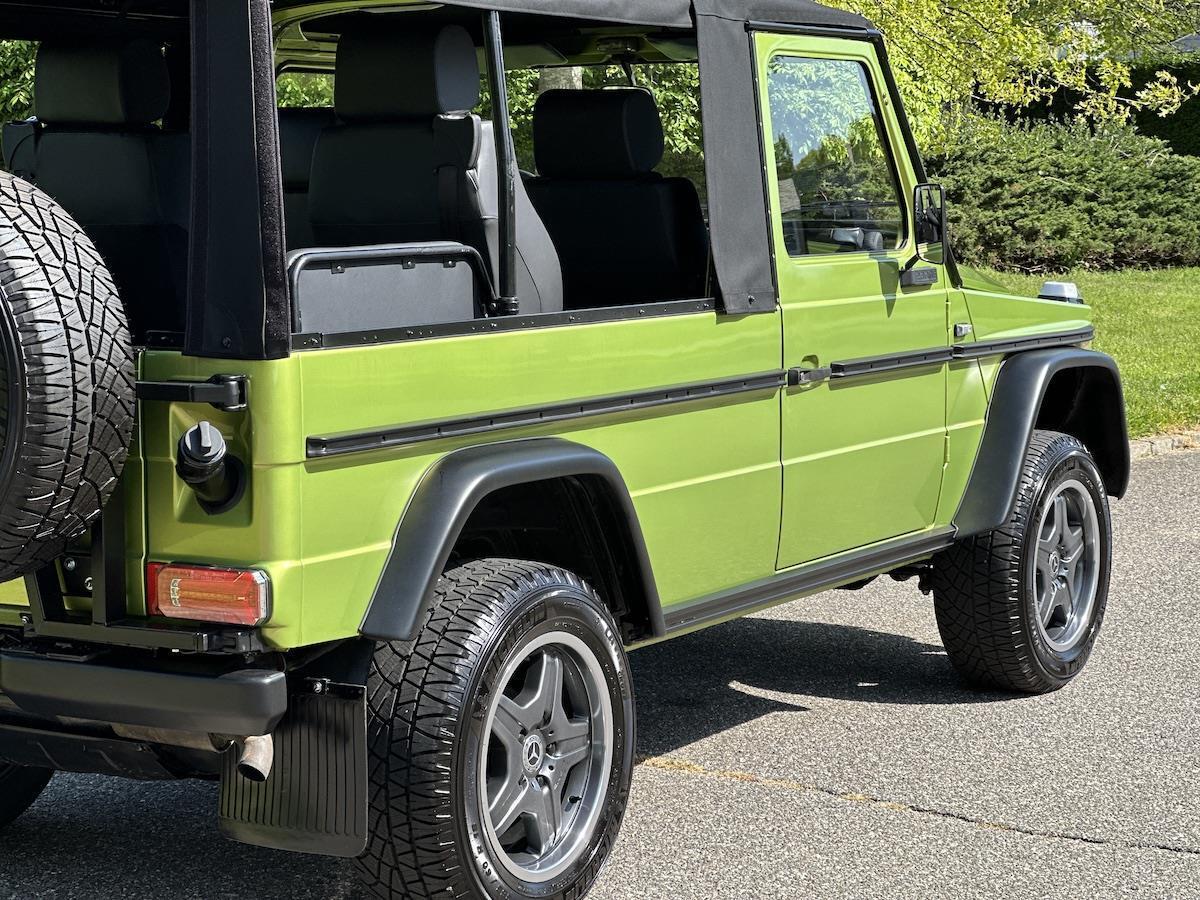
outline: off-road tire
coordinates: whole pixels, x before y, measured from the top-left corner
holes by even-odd
[[[41,794],[53,775],[53,770],[15,766],[0,763],[0,830],[15,820],[29,808]]]
[[[369,895],[380,898],[504,898],[508,900],[579,898],[591,887],[611,852],[627,803],[634,758],[634,714],[631,682],[619,631],[605,605],[588,585],[568,571],[537,563],[489,558],[466,563],[442,575],[418,637],[411,643],[379,643],[374,653],[368,681],[369,845],[357,864],[360,880]],[[472,762],[480,740],[485,712],[504,688],[502,671],[529,641],[560,627],[578,635],[600,657],[617,727],[602,812],[575,865],[551,882],[530,885],[513,878],[492,858],[480,818],[488,813],[471,794],[480,768]]]
[[[128,323],[110,273],[90,239],[58,204],[28,182],[0,172],[0,342],[3,364],[0,378],[0,583],[35,570],[60,555],[68,542],[85,532],[113,491],[127,456],[133,429],[135,373]]]
[[[934,558],[932,583],[938,628],[950,662],[967,683],[978,688],[1030,693],[1047,693],[1064,687],[1084,668],[1099,634],[1106,607],[1111,569],[1111,517],[1101,474],[1086,447],[1070,435],[1038,430],[1031,440],[1023,466],[1016,504],[1007,522],[994,531],[961,541]],[[1029,585],[1038,539],[1036,532],[1044,506],[1056,488],[1071,479],[1083,483],[1094,502],[1099,528],[1096,595],[1077,644],[1064,652],[1053,649],[1038,629],[1036,599]]]

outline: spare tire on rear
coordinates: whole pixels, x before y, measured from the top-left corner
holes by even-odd
[[[134,359],[127,320],[111,276],[92,241],[55,201],[27,182],[0,171],[0,397],[0,582],[32,572],[62,554],[68,542],[86,532],[112,493],[125,462],[132,437],[135,402]]]

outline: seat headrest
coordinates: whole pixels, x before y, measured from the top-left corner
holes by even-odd
[[[160,46],[150,40],[136,40],[120,45],[95,46],[45,43],[38,50],[35,73],[35,107],[39,119],[49,125],[146,126],[163,118],[169,109],[171,89],[169,72]]]
[[[655,100],[648,91],[638,88],[597,90],[555,90],[544,93],[536,103],[534,117],[535,158],[539,174],[547,177],[620,178],[649,174],[661,162],[665,148],[663,127]]]
[[[339,42],[335,88],[335,107],[339,118],[351,122],[377,122],[432,117],[443,114],[465,112],[474,108],[480,101],[480,68],[475,45],[467,31],[459,26],[448,26],[433,34],[426,32],[344,34]]]

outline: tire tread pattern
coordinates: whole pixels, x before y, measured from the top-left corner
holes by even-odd
[[[13,822],[35,802],[50,781],[54,773],[51,769],[30,768],[0,763],[0,831]]]
[[[411,642],[379,643],[373,656],[368,684],[368,758],[370,843],[357,865],[361,882],[371,896],[381,898],[458,898],[475,896],[455,845],[452,801],[445,787],[453,756],[458,720],[452,711],[462,708],[474,666],[512,599],[526,589],[565,582],[595,597],[593,590],[571,572],[542,564],[500,559],[471,561],[445,573],[438,582],[435,600],[427,612],[417,638]]]
[[[1056,432],[1035,431],[1028,448],[1021,475],[1016,504],[1007,522],[996,530],[960,541],[935,557],[932,578],[937,625],[949,659],[961,676],[974,687],[1030,693],[1042,693],[1062,687],[1065,682],[1050,681],[1037,664],[1032,646],[1025,632],[1020,596],[1022,548],[1037,508],[1039,485],[1065,453],[1087,450],[1073,437]]]
[[[59,205],[38,188],[5,172],[0,177],[0,313],[8,318],[20,347],[20,359],[4,361],[9,368],[0,388],[0,427],[4,441],[20,442],[0,502],[0,582],[26,574],[52,561],[96,520],[115,487],[130,449],[135,411],[135,365],[127,321],[113,279],[92,241]],[[25,394],[25,417],[20,433],[12,433],[7,395],[13,366],[20,367]]]

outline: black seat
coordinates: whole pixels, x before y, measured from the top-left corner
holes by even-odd
[[[284,191],[284,207],[288,249],[313,247],[316,240],[310,219],[309,196],[313,159],[318,140],[322,132],[336,123],[336,115],[331,108],[285,108],[279,110],[279,132],[281,163]]]
[[[469,112],[480,100],[480,74],[476,49],[466,29],[451,25],[432,36],[411,31],[343,35],[339,43],[334,107],[341,124],[323,130],[314,155],[309,201],[313,233],[318,244],[337,247],[397,243],[452,241],[476,247],[489,265],[494,284],[498,275],[498,211],[494,138],[490,129]],[[561,311],[562,278],[554,245],[520,187],[518,191],[517,284],[522,313]]]
[[[696,189],[688,179],[662,177],[654,171],[664,155],[664,133],[656,104],[649,91],[630,89],[548,91],[537,100],[534,118],[534,141],[538,176],[528,181],[529,194],[556,245],[562,265],[567,308],[578,309],[704,297],[708,268],[708,235]]]
[[[39,127],[36,119],[31,118],[23,121],[6,123],[0,127],[0,149],[2,147],[5,170],[14,175],[30,181],[35,179],[36,151],[36,143]]]
[[[42,44],[38,54],[35,81],[35,101],[39,122],[34,167],[38,186],[52,196],[78,221],[96,245],[112,273],[129,316],[135,340],[142,341],[148,331],[183,331],[187,282],[189,146],[186,134],[166,134],[155,124],[166,114],[170,101],[170,79],[160,46],[148,41],[135,41],[122,45],[93,46]]]

